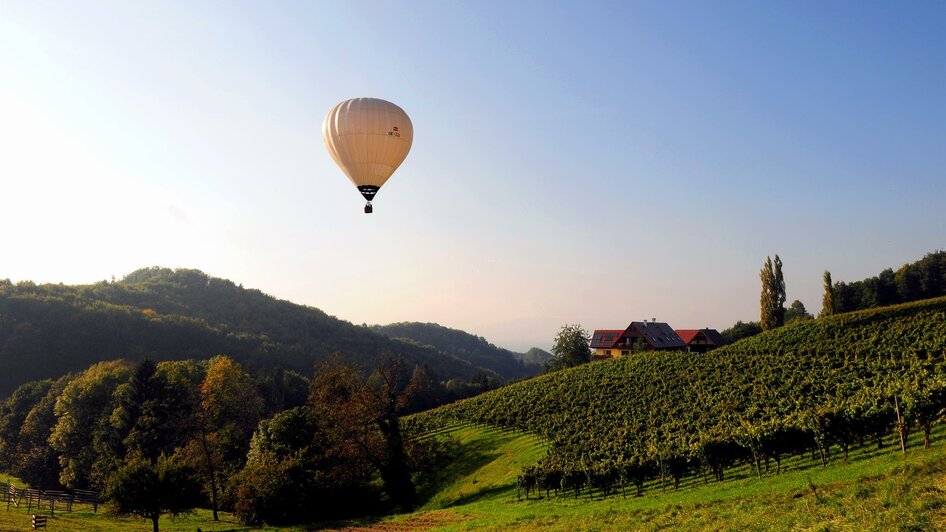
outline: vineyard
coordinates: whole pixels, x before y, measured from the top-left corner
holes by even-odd
[[[555,490],[577,495],[584,489],[594,489],[606,495],[617,487],[674,486],[683,478],[698,473],[722,481],[733,466],[749,464],[757,476],[780,473],[783,458],[801,454],[826,465],[831,460],[846,460],[852,447],[894,445],[905,450],[910,431],[919,431],[928,446],[930,430],[946,406],[946,297],[797,323],[744,340],[701,356],[683,353],[654,353],[595,363],[531,379],[408,418],[406,423],[423,432],[459,422],[481,423],[535,433],[551,442],[551,452],[537,466],[524,469],[520,481],[522,490]]]

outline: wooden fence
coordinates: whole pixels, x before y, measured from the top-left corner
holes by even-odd
[[[67,491],[27,489],[17,488],[14,484],[9,484],[4,491],[6,495],[7,510],[9,511],[11,507],[20,508],[25,502],[28,512],[37,509],[48,508],[51,515],[55,515],[56,510],[69,512],[73,510],[74,505],[92,505],[93,511],[97,513],[99,502],[99,496],[98,492],[87,490],[71,490]]]

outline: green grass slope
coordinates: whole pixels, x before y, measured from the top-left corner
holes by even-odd
[[[418,511],[377,521],[357,523],[361,530],[395,530],[418,529],[449,530],[657,530],[661,529],[704,530],[941,530],[946,524],[946,446],[942,427],[934,432],[934,444],[928,449],[922,448],[921,434],[914,434],[909,443],[912,452],[904,455],[893,445],[878,449],[869,444],[852,451],[846,461],[838,460],[826,467],[807,458],[787,458],[778,476],[772,468],[760,480],[748,464],[734,468],[728,481],[719,484],[711,479],[691,478],[676,489],[659,487],[653,481],[639,498],[630,489],[603,497],[600,491],[585,492],[580,497],[532,494],[528,500],[517,495],[516,480],[520,465],[536,461],[544,454],[545,444],[531,435],[481,426],[457,425],[437,431],[438,437],[451,437],[458,442],[453,463],[443,470],[437,484],[426,490],[427,503]]]

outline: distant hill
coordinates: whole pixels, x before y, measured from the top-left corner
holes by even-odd
[[[533,347],[524,353],[514,353],[524,364],[542,367],[553,358],[552,354],[544,350],[537,347]]]
[[[17,385],[84,369],[94,362],[119,358],[135,360],[147,357],[158,360],[205,358],[226,353],[247,366],[259,368],[284,367],[310,375],[314,363],[338,353],[343,359],[369,366],[379,353],[388,352],[413,364],[426,365],[443,379],[468,380],[479,373],[498,378],[495,371],[425,346],[402,342],[331,316],[318,309],[288,302],[196,270],[151,268],[134,271],[120,281],[76,286],[0,281],[0,397],[9,394]]]
[[[375,325],[372,329],[391,338],[402,338],[411,340],[420,344],[427,345],[474,365],[492,370],[505,379],[513,380],[536,375],[543,369],[541,365],[521,360],[522,355],[493,345],[485,339],[460,330],[448,328],[434,323],[402,322],[385,325]]]

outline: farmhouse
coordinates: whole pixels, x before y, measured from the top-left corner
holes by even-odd
[[[624,330],[603,329],[594,331],[590,346],[594,351],[592,358],[597,359],[613,358],[639,351],[666,350],[682,350],[686,348],[686,344],[667,323],[652,321],[633,322]]]
[[[633,322],[625,329],[603,329],[595,330],[592,336],[590,347],[594,350],[592,359],[614,358],[638,351],[681,350],[697,353],[703,353],[725,344],[723,337],[714,329],[683,329],[675,330],[666,323],[652,321]]]
[[[675,331],[684,343],[689,352],[703,353],[721,346],[725,344],[725,340],[718,331],[714,329],[705,328],[703,329],[680,329]]]

